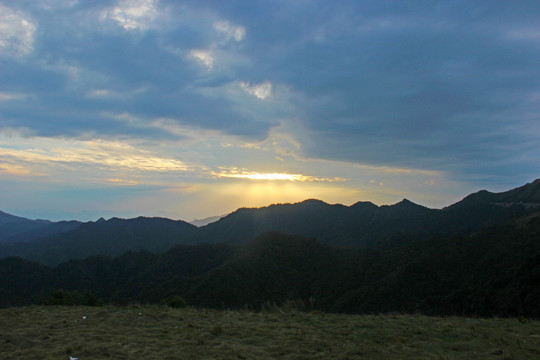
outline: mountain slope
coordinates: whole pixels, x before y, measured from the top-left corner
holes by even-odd
[[[261,208],[242,208],[217,221],[201,228],[187,240],[191,243],[215,243],[222,242],[236,245],[246,243],[265,231],[274,231],[314,238],[323,243],[343,247],[371,247],[380,239],[400,233],[406,233],[421,236],[428,234],[449,235],[474,231],[507,218],[523,214],[540,205],[540,179],[530,184],[499,194],[483,191],[470,195],[459,202],[442,210],[431,209],[415,204],[407,199],[390,206],[378,206],[368,202],[360,202],[350,206],[328,204],[318,200],[308,200],[293,204],[279,204]]]
[[[342,205],[331,205],[314,199],[292,204],[280,204],[256,209],[242,208],[215,222],[201,228],[188,240],[192,243],[213,242],[223,242],[236,245],[246,243],[260,234],[267,231],[275,231],[315,238],[321,242],[339,246],[349,246],[356,247],[370,245],[374,240],[397,231],[415,231],[418,227],[411,226],[415,219],[421,219],[422,224],[429,222],[437,211],[418,206],[412,206],[406,210],[399,204],[392,206],[379,207],[371,203],[359,203],[349,207]],[[396,224],[389,227],[387,223]]]
[[[237,308],[247,305],[256,308],[266,302],[282,303],[287,300],[297,300],[307,301],[312,297],[321,303],[338,293],[348,278],[357,276],[356,270],[364,252],[356,249],[351,253],[345,250],[330,247],[302,237],[271,232],[261,235],[251,242],[241,247],[227,262],[195,280],[193,286],[184,294],[188,301],[206,306],[217,307],[223,306]]]
[[[118,258],[92,257],[82,260],[72,260],[53,268],[15,258],[0,260],[0,305],[6,306],[31,303],[42,294],[57,288],[84,293],[89,291],[108,301],[127,303],[133,301],[158,303],[173,294],[182,295],[191,305],[224,308],[259,308],[265,304],[292,302],[298,306],[334,312],[357,313],[397,312],[439,315],[516,316],[540,317],[540,210],[490,226],[472,234],[449,237],[435,237],[399,242],[378,250],[334,248],[303,237],[272,232],[263,234],[245,245],[236,247],[224,245],[178,246],[161,255],[144,252],[129,253]]]
[[[368,202],[359,202],[351,206],[332,205],[313,199],[294,204],[278,204],[256,209],[241,208],[215,222],[200,228],[184,222],[159,218],[113,219],[82,224],[69,222],[53,223],[46,222],[36,233],[42,236],[48,235],[48,226],[54,226],[53,234],[30,243],[0,244],[0,257],[14,255],[48,264],[55,264],[75,258],[83,258],[90,255],[118,256],[128,251],[139,250],[162,252],[177,244],[189,245],[222,243],[232,245],[242,245],[270,230],[311,238],[328,245],[350,248],[364,248],[369,247],[382,248],[394,243],[436,236],[443,237],[474,232],[482,228],[536,210],[540,196],[540,179],[532,183],[503,193],[491,193],[484,191],[469,195],[461,201],[441,210],[425,208],[406,199],[396,204],[388,206],[378,206]],[[4,214],[5,226],[28,222],[32,225],[36,222]],[[63,233],[54,233],[60,226],[66,226]]]
[[[57,234],[75,229],[81,223],[76,221],[67,221],[53,222],[46,220],[32,220],[25,218],[16,216],[0,211],[0,244],[7,244],[21,242],[31,242],[39,238]]]
[[[192,286],[194,279],[218,267],[225,262],[239,250],[235,247],[223,244],[215,244],[211,245],[185,246],[178,245],[173,247],[165,253],[161,255],[157,261],[147,268],[133,276],[120,287],[113,295],[113,301],[121,303],[132,301],[153,302],[157,299],[164,299],[172,295],[183,294]]]
[[[164,252],[172,246],[182,242],[183,238],[192,233],[197,227],[183,221],[177,221],[161,218],[150,218],[141,217],[128,220],[113,218],[108,221],[101,219],[96,222],[83,223],[74,230],[46,238],[30,244],[15,244],[0,247],[2,256],[22,256],[28,259],[51,265],[72,259],[80,259],[92,255],[119,256],[129,251],[146,250],[153,252]]]
[[[215,307],[242,307],[246,304],[256,308],[266,302],[282,303],[288,301],[297,301],[326,311],[339,312],[420,312],[434,314],[501,316],[540,316],[540,212],[536,211],[499,224],[489,226],[473,234],[412,240],[379,250],[341,249],[327,246],[305,238],[277,233],[266,233],[242,247],[222,265],[195,279],[190,289],[183,294],[192,303]]]
[[[49,289],[53,286],[54,278],[54,269],[43,265],[18,258],[9,258],[0,260],[0,307],[20,305],[26,305],[34,303],[40,292],[45,289]]]
[[[540,207],[540,179],[537,179],[531,183],[528,183],[520,187],[507,191],[499,193],[493,193],[486,190],[482,190],[478,192],[469,195],[459,202],[444,209],[450,210],[489,204],[503,207],[507,207],[515,205],[519,205],[527,207],[536,208]]]
[[[9,214],[2,211],[0,211],[0,226],[10,223],[16,222],[20,222],[27,221],[28,219]]]

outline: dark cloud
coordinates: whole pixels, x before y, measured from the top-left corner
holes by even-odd
[[[495,4],[496,11],[487,3],[452,4],[448,6],[430,5],[421,8],[376,6],[357,9],[349,15],[330,12],[327,17],[315,16],[321,34],[319,40],[313,26],[306,26],[303,32],[292,31],[279,52],[280,43],[270,49],[267,70],[282,82],[290,84],[304,96],[301,112],[314,140],[305,150],[308,155],[323,158],[446,170],[470,178],[484,178],[487,172],[493,178],[534,176],[534,170],[518,155],[539,151],[534,141],[537,134],[530,132],[531,120],[527,118],[532,109],[523,99],[538,93],[540,72],[536,62],[540,55],[539,42],[513,36],[521,29],[526,29],[538,40],[538,5],[533,3],[516,8],[504,7],[502,3]],[[345,20],[334,28],[326,24],[335,24],[335,18]]]
[[[144,137],[157,140],[173,138],[164,131],[112,120],[103,114],[128,114],[144,121],[162,117],[172,119],[180,124],[216,130],[253,139],[263,139],[271,128],[284,119],[301,119],[307,133],[297,138],[310,138],[303,145],[304,156],[365,163],[441,170],[471,180],[488,178],[503,182],[509,179],[535,177],[534,170],[539,168],[538,119],[533,115],[538,113],[540,38],[540,2],[471,1],[417,2],[234,1],[159,2],[160,16],[140,29],[127,29],[110,19],[103,20],[103,11],[119,2],[103,1],[46,9],[31,2],[19,2],[17,8],[30,14],[37,27],[33,54],[21,57],[2,59],[0,91],[29,94],[24,101],[2,103],[3,126],[32,128],[37,134],[74,136],[90,132],[111,136]],[[273,85],[274,96],[263,102],[241,90],[236,83],[260,84],[267,81]],[[245,36],[236,39],[215,27],[218,20],[245,30]],[[191,50],[199,50],[212,57],[211,67],[190,55]],[[279,94],[283,89],[290,90],[285,99]]]

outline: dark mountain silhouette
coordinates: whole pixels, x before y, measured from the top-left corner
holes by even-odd
[[[212,245],[184,246],[175,246],[162,255],[159,260],[143,271],[137,273],[112,294],[114,301],[122,303],[128,301],[155,302],[157,298],[164,299],[172,295],[183,294],[189,290],[196,278],[218,267],[230,258],[238,250],[234,246],[222,244],[214,244]]]
[[[359,277],[359,265],[370,252],[365,250],[348,250],[331,247],[303,237],[275,232],[269,232],[261,235],[251,242],[240,247],[226,262],[196,279],[191,287],[183,294],[190,302],[211,307],[229,307],[238,308],[246,306],[257,309],[266,302],[282,303],[286,301],[300,299],[307,302],[311,298],[316,299],[320,306],[335,299],[349,280]]]
[[[0,211],[0,244],[7,244],[21,242],[31,242],[39,238],[53,235],[72,230],[79,226],[81,222],[73,221],[67,221],[53,222],[46,220],[32,220],[25,218],[16,216]]]
[[[201,228],[189,239],[190,243],[211,242],[222,242],[232,244],[244,244],[265,231],[275,231],[315,238],[322,243],[345,247],[365,247],[373,246],[377,240],[399,233],[422,235],[428,234],[449,235],[473,231],[511,216],[516,216],[540,205],[540,179],[519,188],[498,194],[485,191],[470,195],[459,202],[442,210],[430,209],[416,204],[406,199],[394,205],[388,206],[378,206],[369,202],[360,202],[351,206],[331,205],[318,200],[308,200],[294,204],[281,204],[260,208],[242,208],[219,220]]]
[[[17,222],[27,221],[28,219],[9,214],[2,211],[0,211],[0,226],[10,223]]]
[[[413,226],[417,219],[422,219],[422,223],[429,221],[431,214],[438,211],[418,206],[404,206],[400,203],[392,206],[385,206],[379,207],[371,203],[358,203],[349,207],[342,205],[332,205],[313,199],[294,204],[281,204],[260,208],[242,208],[215,222],[201,228],[189,239],[190,243],[211,242],[223,242],[236,245],[245,243],[262,233],[268,231],[277,231],[309,237],[313,237],[324,243],[340,246],[358,247],[371,245],[376,239],[400,230],[416,230],[418,226]]]
[[[32,243],[22,243],[0,246],[0,252],[3,257],[10,256],[19,256],[46,264],[53,265],[72,259],[79,259],[94,255],[119,256],[129,251],[146,250],[153,252],[162,252],[179,243],[188,235],[195,230],[195,226],[183,221],[177,221],[161,218],[153,218],[139,217],[127,220],[116,218],[108,220],[101,219],[95,222],[83,223],[73,230],[41,239]]]
[[[4,307],[16,305],[25,305],[34,303],[40,291],[44,289],[49,289],[54,286],[54,270],[43,265],[18,258],[11,257],[9,258],[0,260],[0,306]]]
[[[160,303],[173,294],[183,296],[191,305],[221,308],[259,308],[271,304],[286,304],[292,302],[295,306],[334,312],[357,313],[402,312],[438,315],[513,316],[540,318],[540,209],[524,215],[508,219],[502,223],[488,226],[471,234],[448,237],[433,237],[394,243],[382,249],[346,249],[329,246],[304,237],[273,232],[265,233],[243,246],[216,245],[176,246],[160,256],[146,251],[132,252],[116,258],[97,256],[66,262],[52,268],[16,258],[0,259],[0,306],[28,304],[39,300],[56,288],[80,294],[90,293],[115,303],[143,302]]]
[[[484,190],[468,196],[461,201],[441,210],[424,207],[405,199],[394,205],[378,206],[369,202],[359,202],[351,206],[333,205],[313,199],[293,204],[280,204],[259,208],[241,208],[213,223],[199,228],[187,223],[160,218],[113,219],[81,224],[74,230],[41,238],[29,244],[18,243],[0,246],[0,257],[18,256],[52,265],[72,259],[80,259],[92,255],[118,256],[128,251],[145,250],[158,253],[163,252],[175,245],[218,244],[243,245],[265,232],[272,231],[312,238],[321,243],[344,248],[381,248],[412,239],[423,239],[435,236],[445,237],[477,231],[488,225],[495,224],[535,210],[540,204],[540,179],[519,188],[500,193],[491,193]],[[6,216],[9,225],[20,220]]]
[[[255,307],[267,301],[279,303],[297,299],[323,310],[337,312],[420,312],[432,314],[449,314],[490,316],[495,315],[510,316],[523,315],[539,317],[540,313],[540,229],[540,210],[500,224],[489,226],[473,234],[441,238],[435,237],[399,243],[381,250],[342,249],[326,246],[304,238],[276,233],[266,233],[239,249],[238,253],[225,263],[201,277],[184,295],[192,303],[215,307],[241,307],[245,304]]]
[[[469,195],[459,202],[444,209],[452,210],[469,207],[477,207],[483,205],[491,205],[503,207],[510,207],[514,205],[535,208],[540,207],[540,179],[536,179],[536,180],[523,186],[505,192],[497,193],[493,193],[486,190],[482,190],[478,192]]]

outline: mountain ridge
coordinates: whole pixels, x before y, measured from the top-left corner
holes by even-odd
[[[11,244],[0,246],[1,257],[12,256],[19,256],[46,264],[53,265],[72,259],[78,259],[93,255],[119,256],[129,251],[140,250],[146,250],[154,252],[163,252],[178,243],[180,239],[191,231],[196,230],[195,226],[184,221],[161,218],[142,217],[123,219],[115,217],[108,220],[100,219],[95,222],[82,223],[74,229],[58,234],[43,238],[32,243],[25,243]]]
[[[62,233],[75,228],[82,223],[80,222],[72,220],[55,222],[41,219],[33,220],[17,216],[0,211],[0,244],[11,244],[21,242],[25,242],[29,243],[37,239],[44,237]]]
[[[259,208],[241,208],[215,222],[202,227],[188,240],[193,244],[203,241],[224,242],[237,245],[245,243],[265,231],[276,231],[316,238],[321,242],[336,246],[351,247],[373,246],[377,240],[402,232],[419,234],[433,233],[439,235],[449,235],[476,230],[486,225],[494,223],[506,217],[517,215],[530,207],[523,204],[525,200],[533,201],[540,196],[540,180],[502,193],[491,193],[484,191],[469,195],[460,201],[442,209],[432,209],[405,199],[393,205],[376,205],[370,202],[358,202],[349,206],[338,204],[329,204],[317,199],[308,199],[294,204],[274,204]],[[508,204],[498,204],[510,200],[516,200]],[[484,194],[488,194],[489,199],[484,199]]]
[[[540,178],[529,183],[503,192],[495,193],[484,189],[468,195],[458,202],[443,208],[443,210],[450,209],[466,205],[472,202],[479,203],[499,204],[501,206],[506,206],[503,204],[515,204],[519,205],[528,204],[534,204],[534,207],[540,207]]]
[[[526,205],[540,199],[540,179],[520,187],[500,193],[481,191],[469,195],[459,202],[442,209],[431,209],[404,199],[396,204],[379,206],[372,203],[360,201],[352,205],[330,204],[314,198],[291,204],[274,204],[259,208],[240,208],[215,222],[199,228],[181,220],[176,221],[164,218],[139,217],[130,219],[113,218],[78,224],[70,231],[50,235],[28,244],[17,243],[0,245],[0,257],[19,256],[49,264],[54,264],[74,258],[83,258],[90,255],[116,256],[131,250],[146,250],[154,252],[163,252],[175,245],[187,245],[223,243],[236,246],[247,243],[263,233],[273,231],[312,238],[326,245],[349,248],[369,248],[396,238],[395,234],[407,234],[409,238],[420,238],[428,236],[450,236],[472,232],[514,216],[521,215],[537,208]]]

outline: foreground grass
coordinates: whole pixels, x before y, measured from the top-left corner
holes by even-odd
[[[28,307],[0,309],[0,359],[68,359],[68,355],[84,360],[111,359],[161,359],[386,359],[540,359],[540,322],[511,319],[495,319],[443,318],[403,315],[342,315],[297,313],[261,313],[191,309],[176,309],[154,306],[134,306],[126,308],[108,307]]]

